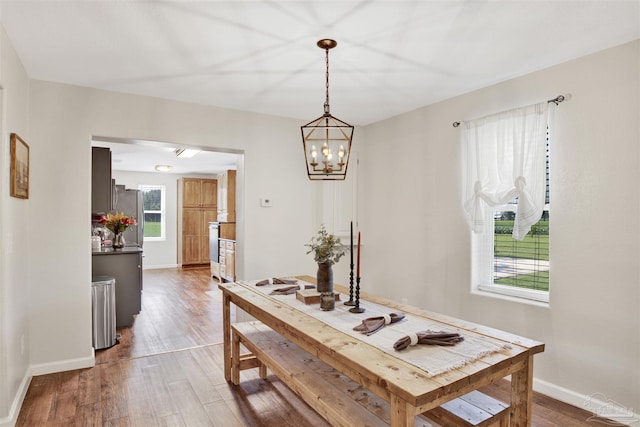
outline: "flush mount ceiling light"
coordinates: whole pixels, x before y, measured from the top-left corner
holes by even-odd
[[[172,170],[173,168],[173,166],[169,165],[156,165],[155,168],[156,171],[163,172],[168,172]]]
[[[180,158],[190,158],[194,156],[201,151],[196,149],[191,149],[179,148],[175,150],[176,156]]]
[[[309,180],[342,180],[346,178],[347,168],[351,150],[351,146],[354,127],[330,114],[329,99],[329,50],[337,46],[337,41],[329,39],[322,39],[317,42],[317,46],[325,50],[326,76],[326,95],[324,107],[324,114],[318,118],[301,127],[304,151]]]

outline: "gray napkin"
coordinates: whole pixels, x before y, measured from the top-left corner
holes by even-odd
[[[291,279],[273,278],[272,281],[273,284],[295,284],[299,281],[296,279]],[[259,281],[254,285],[259,286],[264,286],[270,284],[270,280],[269,279],[266,279]]]
[[[437,332],[428,330],[415,333],[417,334],[418,340],[417,344],[437,345],[444,346],[452,346],[465,339],[457,333],[453,333],[441,331]],[[397,351],[403,350],[411,345],[411,339],[409,336],[405,336],[394,343],[394,349]]]
[[[296,291],[301,289],[299,285],[291,285],[293,286],[289,286],[276,289],[271,292],[270,295],[286,295],[295,294]],[[304,289],[312,289],[316,287],[312,285],[305,285]]]
[[[383,328],[386,324],[384,316],[379,316],[377,317],[373,317],[362,320],[362,323],[353,328],[353,330],[358,331],[362,333],[367,335],[371,335]],[[404,313],[389,313],[390,323],[394,323],[399,321],[405,318]]]

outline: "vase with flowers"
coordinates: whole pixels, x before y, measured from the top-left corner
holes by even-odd
[[[310,243],[306,244],[310,249],[306,254],[314,253],[314,259],[318,264],[316,289],[321,295],[321,308],[325,310],[332,310],[335,306],[335,301],[333,291],[333,274],[332,265],[338,262],[342,256],[346,254],[346,247],[342,245],[339,238],[327,232],[324,225],[322,225],[316,236],[312,237]]]
[[[115,214],[108,214],[101,217],[99,222],[112,232],[114,233],[114,237],[112,241],[112,247],[115,249],[120,249],[124,247],[126,243],[124,239],[124,233],[129,226],[136,225],[136,219],[132,216],[127,216],[120,212],[116,212]]]

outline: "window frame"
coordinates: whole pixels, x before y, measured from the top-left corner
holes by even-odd
[[[493,208],[491,212],[491,223],[490,232],[478,234],[471,232],[471,293],[479,293],[487,295],[503,297],[521,302],[528,302],[549,304],[550,284],[549,291],[544,291],[494,283],[493,267],[495,262],[495,212],[516,211],[517,202]],[[551,141],[549,124],[547,130],[546,165],[546,202],[542,213],[548,212],[550,218],[550,174],[551,162],[550,147]],[[551,272],[549,268],[549,282],[551,279]]]
[[[144,194],[143,197],[143,216],[148,213],[160,214],[161,219],[160,224],[160,237],[148,237],[143,235],[143,241],[147,242],[150,241],[166,241],[166,211],[165,207],[166,203],[166,186],[161,184],[138,184],[138,189],[143,192],[146,190],[160,190],[161,196],[161,210],[144,210]]]

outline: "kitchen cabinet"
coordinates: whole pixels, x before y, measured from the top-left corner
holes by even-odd
[[[111,150],[108,148],[92,147],[92,181],[91,204],[92,213],[97,214],[104,214],[113,209],[112,178],[111,159]]]
[[[142,283],[143,279],[142,258],[143,253],[141,248],[136,247],[127,247],[120,250],[114,250],[110,248],[104,248],[92,252],[92,276],[109,276],[115,278],[116,327],[119,328],[133,325],[134,315],[140,313],[141,309],[141,301]]]
[[[220,255],[219,259],[220,265],[219,269],[220,273],[220,279],[224,281],[234,282],[236,278],[235,275],[235,264],[236,242],[228,240],[220,239],[219,242],[219,251]]]
[[[186,178],[182,178],[183,196],[183,202],[182,206],[186,208],[217,208],[217,195],[218,187],[217,180],[213,179]]]
[[[236,170],[229,170],[217,175],[217,221],[222,222],[236,222]]]
[[[210,264],[209,253],[209,232],[208,223],[216,221],[217,215],[217,181],[213,179],[183,178],[179,180],[178,191],[178,263],[183,266]]]

